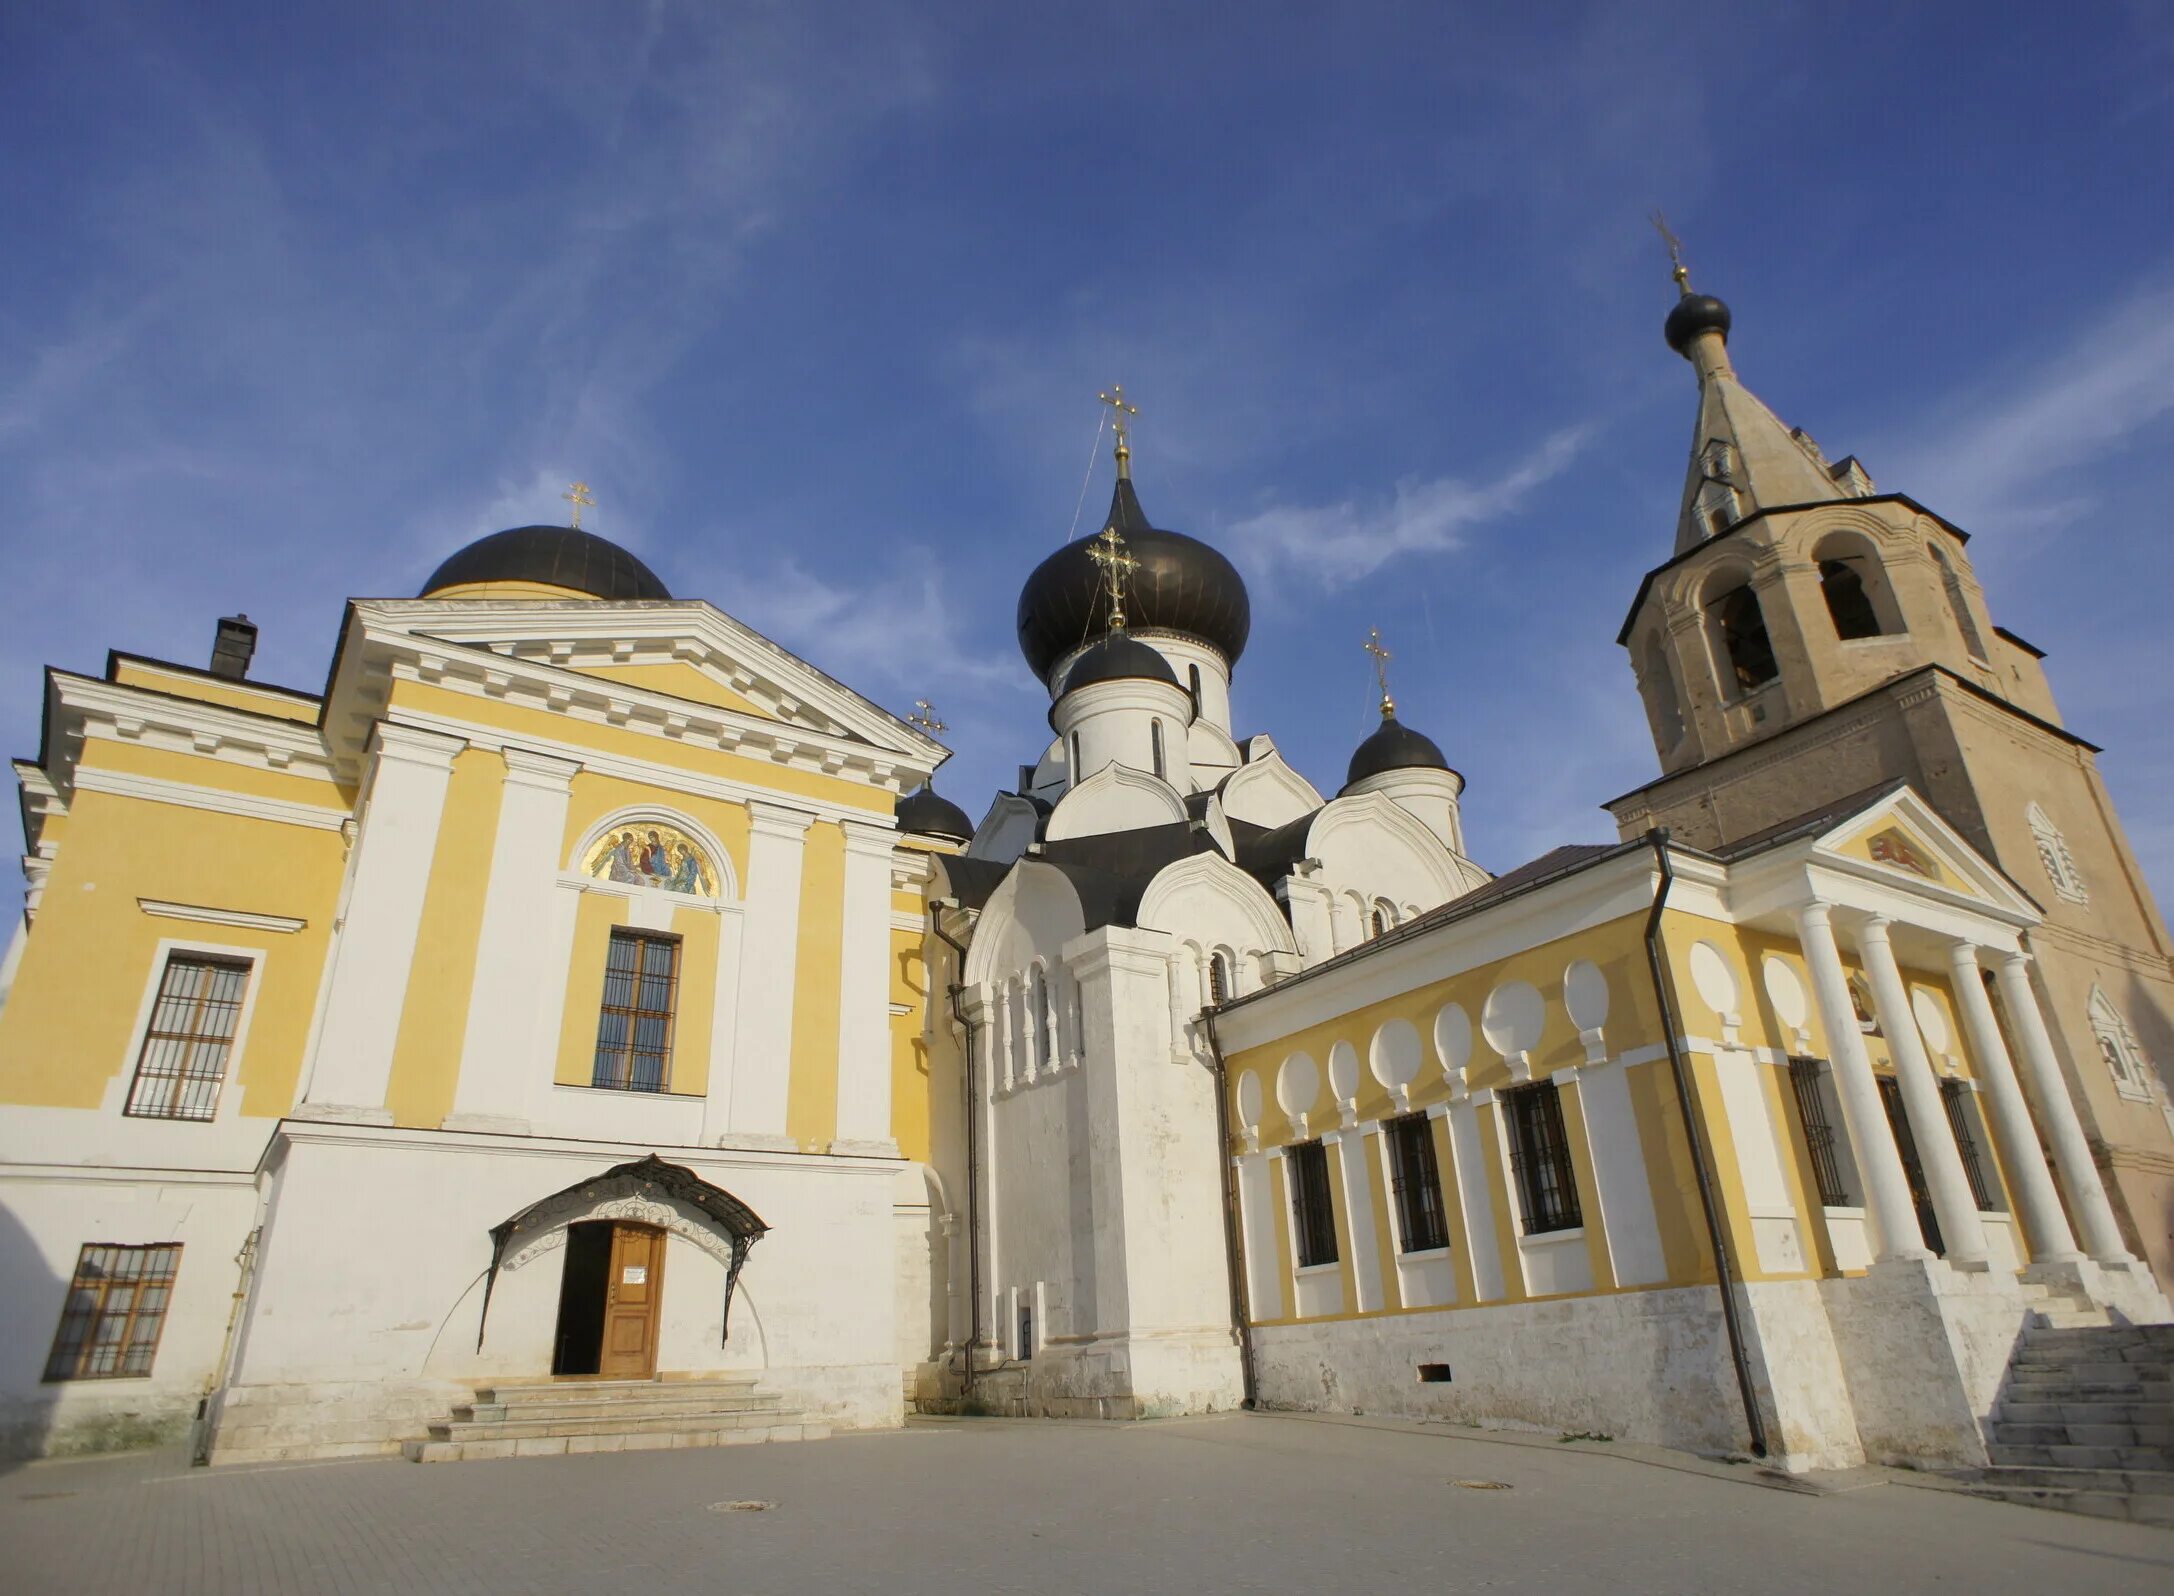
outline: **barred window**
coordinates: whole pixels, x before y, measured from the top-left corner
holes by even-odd
[[[1942,1079],[1939,1084],[1944,1105],[1976,1207],[1981,1212],[2005,1212],[2005,1202],[1998,1186],[1987,1171],[1982,1154],[1982,1122],[1975,1093],[1960,1080]]]
[[[1846,1149],[1838,1143],[1827,1062],[1818,1058],[1793,1056],[1789,1061],[1790,1078],[1821,1204],[1826,1207],[1854,1206],[1850,1180],[1845,1171]]]
[[[1392,1189],[1397,1207],[1403,1252],[1416,1252],[1444,1248],[1449,1242],[1431,1123],[1425,1113],[1416,1113],[1389,1120],[1385,1128]]]
[[[1583,1223],[1557,1087],[1551,1080],[1512,1089],[1500,1095],[1508,1116],[1512,1156],[1522,1208],[1525,1234],[1531,1235],[1575,1228]]]
[[[1325,1148],[1318,1140],[1291,1146],[1286,1165],[1290,1180],[1294,1219],[1294,1240],[1300,1268],[1338,1262],[1338,1252]]]
[[[83,1245],[43,1376],[48,1382],[149,1376],[181,1254],[180,1244],[124,1245]]]
[[[168,955],[124,1112],[130,1116],[205,1121],[214,1119],[251,970],[251,962],[176,952]]]
[[[611,932],[592,1082],[593,1086],[659,1093],[667,1088],[671,1055],[680,946],[677,936],[616,928]]]

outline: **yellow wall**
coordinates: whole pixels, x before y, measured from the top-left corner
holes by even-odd
[[[684,699],[697,703],[774,721],[778,718],[693,665],[680,660],[641,665],[598,664],[569,667],[585,674]]]
[[[243,1056],[230,1064],[228,1090],[243,1090],[242,1112],[263,1116],[280,1115],[292,1105],[344,866],[345,848],[338,833],[79,790],[73,798],[67,844],[55,862],[8,1004],[0,1016],[0,1101],[95,1109],[114,1075],[134,1068],[129,1043],[147,991],[157,977],[155,952],[163,940],[262,951]],[[137,898],[303,919],[303,930],[286,934],[152,916],[139,909]],[[191,774],[199,785],[212,785],[224,768],[205,758]],[[111,743],[88,747],[85,762],[103,764]]]
[[[820,1150],[836,1136],[844,882],[844,833],[835,823],[817,823],[806,832],[795,973],[787,1134],[807,1149]]]
[[[152,662],[123,658],[116,661],[111,678],[115,682],[303,724],[316,724],[319,705],[314,699],[304,699],[249,683],[196,674],[188,671],[163,668]]]

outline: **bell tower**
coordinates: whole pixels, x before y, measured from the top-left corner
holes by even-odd
[[[2161,1074],[2135,1062],[2174,1060],[2174,947],[2095,764],[2096,747],[2064,727],[2035,647],[1994,622],[1968,556],[1969,533],[1903,493],[1881,492],[1854,456],[1830,462],[1804,430],[1786,425],[1739,381],[1730,356],[1731,311],[1719,298],[1692,292],[1681,260],[1665,339],[1694,372],[1699,399],[1671,556],[1644,576],[1617,640],[1629,653],[1663,775],[1607,804],[1626,840],[1662,825],[1687,846],[1716,849],[1893,781],[1906,781],[2045,909],[2047,921],[2032,934],[2033,978],[2131,1247],[2174,1279],[2174,1115]]]

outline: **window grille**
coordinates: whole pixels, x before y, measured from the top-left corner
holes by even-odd
[[[1836,1132],[1828,1116],[1821,1078],[1827,1068],[1824,1060],[1808,1057],[1792,1057],[1789,1061],[1789,1072],[1822,1207],[1850,1206],[1850,1194],[1842,1173],[1836,1145]]]
[[[48,1382],[149,1376],[182,1251],[180,1244],[125,1245],[83,1245],[43,1376]]]
[[[1385,1128],[1393,1194],[1396,1202],[1403,1252],[1417,1252],[1443,1248],[1450,1244],[1430,1121],[1423,1112],[1391,1119]]]
[[[611,932],[592,1081],[593,1086],[658,1093],[666,1089],[671,1055],[680,946],[677,936],[616,928]]]
[[[168,956],[124,1112],[131,1116],[210,1121],[215,1115],[251,969],[250,962],[174,952]]]
[[[1295,1145],[1288,1151],[1287,1168],[1291,1182],[1297,1262],[1301,1268],[1338,1262],[1338,1252],[1325,1148],[1318,1140]]]
[[[1521,1202],[1525,1234],[1531,1235],[1576,1228],[1583,1222],[1556,1084],[1549,1080],[1513,1089],[1500,1097],[1509,1114],[1511,1151]]]
[[[1231,984],[1226,956],[1219,951],[1210,957],[1208,970],[1211,1004],[1219,1005],[1227,1001],[1230,995]]]
[[[1960,1080],[1942,1079],[1940,1085],[1941,1095],[1976,1207],[1981,1213],[2004,1211],[2004,1206],[1984,1166],[1975,1129],[1974,1094]]]

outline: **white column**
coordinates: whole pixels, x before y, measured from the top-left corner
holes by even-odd
[[[843,824],[845,839],[837,1113],[835,1151],[891,1156],[898,1154],[892,1124],[892,1053],[890,1031],[891,867],[897,832],[891,827],[848,821]]]
[[[1454,1167],[1466,1234],[1465,1238],[1473,1275],[1475,1296],[1481,1302],[1500,1300],[1506,1293],[1500,1249],[1494,1221],[1493,1200],[1476,1106],[1467,1094],[1460,1091],[1452,1099],[1447,1110]]]
[[[1874,914],[1859,927],[1858,940],[1873,993],[1875,1011],[1895,1062],[1898,1084],[1950,1265],[1963,1268],[1987,1268],[1987,1241],[1936,1078],[1924,1048],[1892,948],[1887,918]]]
[[[1282,1273],[1277,1252],[1274,1207],[1268,1155],[1252,1152],[1236,1159],[1242,1243],[1245,1251],[1249,1310],[1253,1321],[1282,1319],[1287,1313]]]
[[[552,985],[543,963],[550,953],[550,938],[539,935],[555,906],[571,781],[579,763],[510,747],[503,750],[506,768],[452,1113],[443,1121],[447,1129],[526,1133],[529,1076],[553,1074],[562,1010],[537,1003],[536,995]]]
[[[1381,1311],[1385,1301],[1381,1274],[1379,1241],[1366,1171],[1366,1136],[1379,1129],[1377,1124],[1362,1130],[1330,1132],[1321,1139],[1334,1147],[1349,1234],[1356,1309],[1363,1313]]]
[[[1795,911],[1800,943],[1813,982],[1814,995],[1829,1041],[1833,1075],[1867,1198],[1867,1207],[1879,1237],[1876,1261],[1932,1256],[1924,1244],[1907,1179],[1863,1044],[1832,929],[1830,905],[1816,901]]]
[[[2082,1258],[2045,1162],[2037,1133],[1984,987],[1976,946],[1958,943],[1949,950],[1952,983],[1979,1080],[1983,1087],[2034,1263],[2075,1262]]]
[[[377,723],[346,911],[336,931],[337,944],[329,971],[327,999],[307,1086],[295,1117],[390,1123],[385,1096],[453,759],[466,745],[462,739],[382,722]]]
[[[733,1142],[790,1146],[786,1131],[805,834],[813,815],[764,801],[752,801],[748,877],[730,1105],[730,1134]]]
[[[1601,1057],[1574,1070],[1611,1267],[1618,1287],[1665,1280],[1666,1271],[1648,1170],[1627,1082],[1627,1071],[1621,1063]]]
[[[2024,1069],[2051,1140],[2056,1167],[2069,1195],[2086,1250],[2100,1264],[2125,1265],[2134,1261],[2124,1242],[2055,1055],[2028,973],[2029,956],[2019,951],[2003,955],[1996,975],[2022,1057]]]

